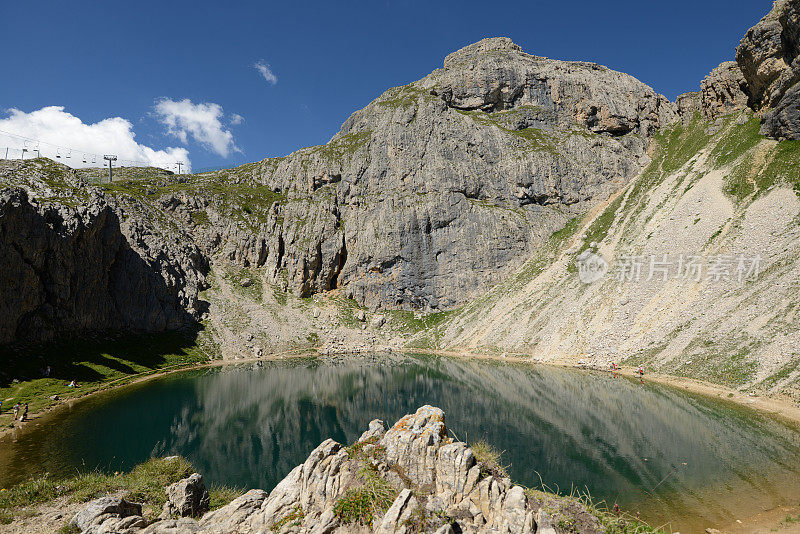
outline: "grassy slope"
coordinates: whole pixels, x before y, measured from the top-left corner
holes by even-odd
[[[66,479],[56,479],[46,476],[33,479],[10,488],[0,489],[0,524],[7,524],[12,522],[14,518],[35,515],[35,506],[48,503],[60,498],[66,498],[68,502],[82,503],[107,494],[122,491],[127,492],[126,499],[130,501],[143,504],[143,513],[147,519],[153,519],[158,516],[166,500],[165,487],[190,475],[195,471],[187,460],[179,457],[152,459],[137,466],[127,473],[105,473],[98,471],[87,471]],[[211,510],[225,505],[242,493],[239,489],[212,485],[209,489]],[[66,524],[67,518],[61,531],[70,532]]]
[[[721,132],[709,131],[710,123],[697,116],[686,125],[679,124],[660,133],[655,140],[652,163],[601,212],[572,223],[535,254],[517,274],[501,283],[484,296],[463,307],[437,326],[440,333],[444,331],[439,348],[459,349],[489,316],[506,315],[521,318],[516,328],[524,330],[531,341],[540,335],[538,329],[550,324],[544,315],[560,313],[551,304],[556,297],[553,286],[569,290],[571,281],[567,273],[575,274],[575,258],[593,242],[615,249],[631,246],[640,247],[660,237],[657,232],[648,234],[643,231],[656,219],[670,213],[680,198],[693,188],[704,175],[712,171],[722,174],[722,193],[734,203],[733,224],[743,220],[747,209],[778,185],[789,186],[800,194],[800,141],[773,142],[758,135],[759,119],[743,120],[738,114],[725,117]],[[701,376],[712,381],[734,386],[746,385],[755,375],[758,365],[750,354],[758,348],[757,339],[718,338],[713,325],[686,350],[692,368],[669,368],[664,371],[691,376]],[[501,336],[488,335],[496,341],[481,344],[479,349],[491,352],[516,349],[524,352],[530,349],[513,340],[513,349],[505,343]],[[797,361],[791,361],[778,369],[766,382],[774,383],[797,375]],[[666,343],[658,347],[648,347],[646,353],[631,355],[637,361],[658,361],[657,354],[666,349]],[[707,245],[709,254],[730,242],[721,228]],[[537,284],[536,279],[543,271],[554,268],[556,279]],[[598,305],[601,309],[616,298],[608,294]],[[565,259],[567,264],[563,270],[552,262]],[[580,297],[587,289],[578,287],[575,297]],[[748,300],[741,300],[740,309],[747,309]],[[515,339],[510,326],[506,339]],[[664,187],[672,188],[664,197]],[[687,223],[691,228],[699,219]]]
[[[30,412],[36,412],[59,402],[49,397],[56,395],[61,399],[78,397],[114,385],[120,385],[142,376],[166,369],[186,366],[207,360],[208,356],[199,344],[195,333],[179,332],[170,332],[160,334],[119,336],[115,339],[73,340],[44,345],[27,345],[4,349],[3,368],[0,377],[0,397],[3,401],[0,424],[8,425],[12,424],[11,410],[16,402],[29,403]],[[71,389],[66,384],[75,379],[80,387]],[[50,377],[43,377],[43,371],[49,365],[51,369]]]

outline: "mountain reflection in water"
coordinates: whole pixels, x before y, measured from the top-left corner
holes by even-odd
[[[12,448],[12,455],[0,465],[17,465],[14,448],[24,461],[59,474],[79,465],[127,468],[153,455],[183,454],[213,483],[270,489],[328,436],[343,443],[353,442],[375,417],[390,423],[426,403],[443,408],[448,426],[460,440],[472,442],[485,437],[500,450],[515,482],[537,488],[541,481],[552,489],[590,491],[595,501],[603,499],[640,512],[654,522],[684,517],[683,528],[727,521],[800,497],[798,436],[792,429],[747,409],[609,375],[546,367],[456,360],[436,357],[382,357],[346,358],[332,362],[309,360],[226,367],[172,376],[93,402],[81,403],[60,421],[58,431],[26,434]]]

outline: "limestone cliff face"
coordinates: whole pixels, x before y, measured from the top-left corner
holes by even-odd
[[[761,133],[774,138],[796,139],[800,138],[800,61],[800,4],[795,0],[776,0],[771,11],[746,33],[736,51],[736,60],[746,80],[750,103],[753,108],[764,113],[764,121]]]
[[[676,97],[676,110],[681,119],[684,124],[688,124],[692,119],[695,112],[701,112],[700,91],[694,91],[681,94]]]
[[[594,64],[557,61],[526,54],[507,38],[494,38],[475,43],[446,57],[444,66],[418,82],[392,89],[350,117],[327,145],[300,150],[284,158],[263,160],[252,173],[254,179],[286,197],[269,219],[266,238],[246,258],[265,267],[277,281],[283,275],[290,286],[306,294],[337,288],[370,308],[449,309],[480,293],[497,281],[575,214],[581,213],[625,183],[647,163],[646,146],[656,129],[677,119],[672,104],[633,77]]]
[[[742,73],[736,62],[728,61],[721,64],[707,75],[701,83],[700,100],[700,107],[706,119],[714,119],[748,107],[748,98],[744,91],[746,84]]]
[[[800,139],[800,42],[800,4],[795,0],[776,0],[771,11],[745,34],[735,52],[735,61],[725,61],[707,75],[701,83],[700,92],[682,94],[677,97],[677,110],[685,124],[690,121],[695,111],[701,112],[704,118],[710,120],[748,108],[754,109],[763,119],[760,134],[778,139]]]
[[[699,92],[690,92],[679,95],[676,99],[677,111],[684,124],[688,124],[693,118],[695,113],[699,112],[705,119],[712,120],[748,108],[748,97],[746,93],[746,82],[741,71],[736,62],[726,61],[715,68],[702,80]]]
[[[72,197],[73,206],[41,197],[65,192],[80,183],[75,176],[65,171],[64,180],[57,184],[45,182],[54,178],[53,169],[36,168],[36,164],[9,162],[0,168],[3,177],[40,194],[40,198],[30,199],[26,189],[15,187],[0,190],[0,343],[19,341],[44,341],[59,337],[106,330],[139,331],[159,331],[181,327],[194,321],[199,314],[197,292],[203,283],[204,262],[198,250],[189,243],[176,245],[155,231],[145,218],[128,218],[122,222],[124,210],[112,199],[108,199],[98,192],[83,191],[81,198]]]
[[[187,178],[128,169],[120,182],[95,188],[87,183],[98,178],[88,171],[75,172],[46,160],[5,164],[0,184],[25,188],[37,202],[34,208],[15,192],[6,204],[6,244],[32,256],[13,260],[15,277],[4,286],[25,296],[10,299],[0,343],[23,339],[49,339],[61,333],[98,329],[157,330],[175,327],[199,316],[203,307],[197,297],[210,262],[256,267],[265,281],[304,297],[334,289],[373,309],[445,310],[481,294],[519,265],[550,235],[628,182],[650,161],[645,152],[654,132],[678,119],[673,104],[634,78],[592,63],[558,61],[526,54],[506,37],[474,43],[446,57],[443,66],[417,82],[389,90],[350,117],[329,143],[234,169]]]

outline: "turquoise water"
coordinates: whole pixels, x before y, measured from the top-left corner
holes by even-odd
[[[390,423],[426,403],[443,408],[447,423],[459,439],[470,442],[485,438],[504,452],[503,458],[514,481],[532,487],[546,486],[567,493],[576,488],[640,514],[658,525],[671,519],[673,527],[684,532],[732,521],[780,504],[796,503],[800,496],[800,453],[796,430],[749,410],[655,385],[594,373],[540,366],[463,361],[436,357],[380,357],[345,358],[334,363],[308,360],[225,367],[182,373],[95,397],[57,414],[45,426],[0,444],[0,484],[9,485],[36,473],[69,474],[81,468],[126,469],[152,456],[183,454],[210,482],[269,490],[321,442],[330,437],[344,443],[353,442],[375,417]]]

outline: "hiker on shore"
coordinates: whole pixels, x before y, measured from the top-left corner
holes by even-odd
[[[20,404],[18,402],[14,405],[13,410],[13,419],[15,422],[18,418],[20,408]]]
[[[28,411],[28,403],[25,403],[22,415],[20,418],[20,421],[23,422],[27,421]]]
[[[643,377],[644,374],[643,365],[640,364],[638,367],[637,372],[640,376],[641,377]]]

